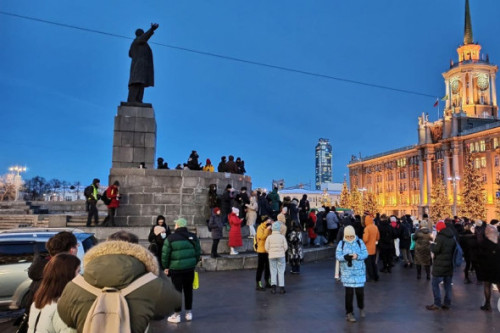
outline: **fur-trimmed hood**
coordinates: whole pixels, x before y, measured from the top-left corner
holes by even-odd
[[[141,245],[129,243],[124,241],[106,241],[95,246],[86,253],[83,260],[84,264],[84,272],[83,276],[88,283],[99,288],[106,287],[112,287],[120,289],[124,288],[137,278],[149,272],[159,276],[159,265],[156,257]]]
[[[143,263],[147,271],[159,276],[159,265],[155,256],[149,251],[139,244],[135,244],[124,241],[106,241],[95,246],[88,251],[83,258],[84,266],[88,266],[88,263],[100,256],[114,254],[126,255],[134,257]]]

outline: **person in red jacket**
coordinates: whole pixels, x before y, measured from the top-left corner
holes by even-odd
[[[317,209],[314,208],[310,210],[308,217],[307,224],[306,222],[310,246],[313,246],[316,238],[317,236],[315,232],[315,228],[317,220]]]
[[[233,207],[231,212],[228,216],[229,226],[230,224],[229,239],[228,245],[230,248],[230,255],[235,255],[239,253],[233,248],[243,246],[241,231],[241,226],[242,220],[238,217],[239,213],[239,208]]]
[[[106,189],[106,196],[110,199],[110,203],[107,205],[108,209],[108,214],[104,220],[103,222],[103,226],[116,226],[115,221],[114,223],[114,218],[116,211],[116,210],[119,206],[120,202],[119,201],[119,187],[120,185],[118,181],[115,181],[113,184]]]

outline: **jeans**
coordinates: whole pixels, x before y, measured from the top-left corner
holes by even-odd
[[[356,298],[358,307],[359,309],[363,309],[364,307],[364,287],[355,288],[349,287],[345,287],[345,302],[346,314],[351,313],[353,313],[353,303],[354,293],[356,294]]]
[[[325,236],[318,234],[314,242],[315,245],[321,246],[328,243],[328,241]]]
[[[280,287],[284,287],[284,273],[286,265],[285,261],[285,257],[281,257],[277,258],[269,258],[269,262],[271,278],[271,284],[272,286],[276,286],[276,276],[278,279],[278,286]]]
[[[440,282],[443,282],[445,292],[444,303],[445,306],[451,306],[451,290],[452,276],[445,276],[437,277],[433,276],[432,279],[432,287],[434,299],[434,305],[435,305],[439,307],[441,306],[441,300],[440,285],[439,287]]]
[[[192,310],[193,294],[193,290],[194,270],[184,271],[179,271],[171,270],[169,271],[171,278],[172,284],[174,285],[175,289],[181,293],[184,293],[184,298],[185,310]],[[180,307],[173,310],[176,312],[180,312],[181,308]]]

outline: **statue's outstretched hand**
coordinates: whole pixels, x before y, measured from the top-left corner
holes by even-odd
[[[159,27],[159,24],[157,23],[151,23],[151,27],[154,31],[155,30]]]

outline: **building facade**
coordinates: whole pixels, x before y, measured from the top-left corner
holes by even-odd
[[[432,186],[438,181],[444,181],[450,203],[454,208],[461,203],[462,185],[460,181],[467,158],[471,153],[475,168],[480,169],[485,192],[487,207],[487,219],[495,218],[495,198],[500,182],[500,124],[495,83],[498,66],[490,63],[488,56],[481,54],[481,46],[473,41],[472,26],[468,0],[465,9],[464,43],[457,48],[458,63],[450,62],[450,68],[443,75],[445,86],[445,110],[442,118],[434,122],[430,122],[425,114],[418,118],[418,144],[363,158],[353,156],[348,166],[351,189],[365,188],[369,191],[375,193],[382,212],[396,215],[409,214],[421,216],[432,208],[431,197]]]
[[[332,147],[328,139],[320,138],[318,143],[315,149],[315,186],[316,190],[320,190],[323,183],[331,183],[333,178],[332,173]]]

